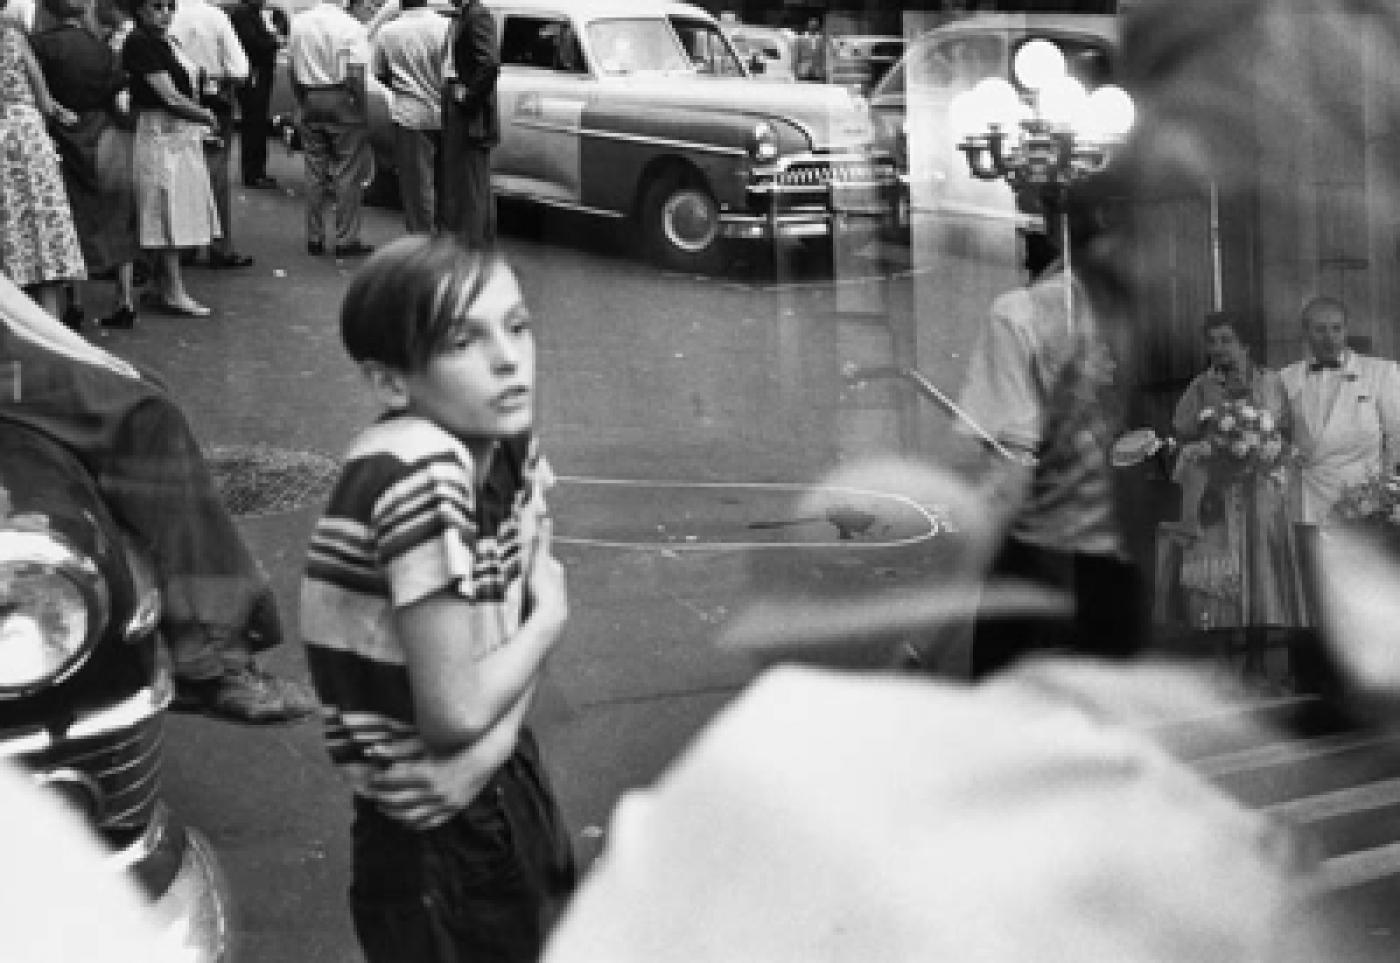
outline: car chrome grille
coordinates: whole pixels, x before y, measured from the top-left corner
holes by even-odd
[[[119,836],[145,826],[154,811],[159,793],[160,761],[163,743],[162,717],[157,713],[134,726],[86,739],[65,742],[25,758],[25,764],[43,780],[44,775],[72,771],[90,779],[98,788],[97,829],[105,834]]]
[[[895,174],[893,164],[865,160],[837,161],[812,160],[795,162],[776,174],[774,181],[779,187],[792,188],[824,188],[832,184],[847,184],[878,183],[892,180]]]

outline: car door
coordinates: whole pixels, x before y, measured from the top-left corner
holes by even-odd
[[[501,74],[498,83],[498,98],[502,121],[502,141],[493,154],[493,182],[499,192],[542,200],[576,204],[581,196],[580,173],[580,140],[583,112],[595,93],[596,79],[589,73],[571,19],[563,15],[506,12],[501,25]]]

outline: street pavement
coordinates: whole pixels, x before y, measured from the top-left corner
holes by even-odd
[[[1015,277],[1009,252],[972,251],[925,266],[906,251],[839,250],[834,273],[789,251],[706,279],[662,272],[634,257],[623,232],[609,224],[550,213],[530,232],[507,232],[503,242],[536,320],[540,353],[540,420],[544,443],[561,481],[554,497],[558,552],[567,569],[572,603],[569,634],[553,659],[537,722],[560,797],[585,864],[604,846],[609,814],[622,791],[647,784],[754,674],[764,659],[717,643],[736,614],[761,594],[812,604],[958,584],[964,546],[936,499],[893,498],[832,472],[909,451],[937,452],[945,463],[973,457],[946,420],[897,383],[849,384],[844,367],[912,359],[938,383],[954,390],[988,297]],[[284,183],[281,191],[234,190],[234,243],[257,263],[242,271],[187,270],[189,291],[215,309],[209,320],[144,315],[133,332],[89,332],[94,341],[160,372],[208,447],[334,459],[374,410],[339,345],[336,310],[355,263],[305,254],[299,159],[275,149],[270,171]],[[315,723],[260,729],[176,715],[168,721],[166,791],[182,815],[209,834],[222,857],[237,904],[237,929],[244,958],[265,963],[337,963],[358,958],[343,897],[348,878],[348,796],[330,771]],[[1386,738],[1338,734],[1315,724],[1303,738],[1194,745],[1193,756],[1211,777],[1242,797],[1316,827],[1333,889],[1344,892],[1357,947],[1393,959],[1400,773]],[[239,522],[274,579],[288,622],[294,626],[301,555],[325,488],[309,484],[298,504],[245,514]],[[895,658],[908,633],[869,634],[852,647],[820,651],[821,661],[881,665]],[[933,668],[955,676],[964,666],[965,633],[953,630],[916,639]],[[382,244],[402,232],[397,212],[368,209],[364,239]],[[269,657],[275,670],[305,679],[303,656],[293,643]],[[1306,704],[1284,699],[1264,711],[1306,716]],[[90,310],[102,311],[107,291],[88,285]]]

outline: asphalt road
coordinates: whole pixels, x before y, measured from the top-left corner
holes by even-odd
[[[574,611],[537,718],[558,791],[585,861],[603,846],[610,811],[622,791],[649,783],[764,660],[716,642],[758,596],[814,603],[953,584],[963,562],[961,535],[948,532],[936,478],[920,478],[917,498],[882,497],[859,466],[911,451],[947,465],[973,456],[943,415],[893,383],[849,384],[845,367],[913,362],[951,392],[990,296],[1015,280],[1011,246],[967,246],[931,259],[921,249],[842,248],[832,270],[786,250],[706,279],[663,272],[636,258],[621,230],[587,219],[549,215],[529,231],[507,231],[503,242],[538,323],[542,439],[561,481],[554,498],[560,556],[567,567]],[[257,264],[239,272],[189,269],[188,288],[216,310],[207,321],[144,315],[136,331],[91,334],[112,351],[156,368],[186,407],[207,447],[320,465],[335,458],[374,410],[338,343],[338,302],[355,264],[305,254],[298,161],[275,149],[272,167],[285,191],[234,191],[235,241]],[[315,724],[255,729],[177,715],[168,724],[167,792],[179,811],[211,835],[230,878],[244,958],[262,963],[340,963],[358,958],[346,911],[348,798],[325,759]],[[1328,856],[1381,854],[1349,880],[1358,896],[1353,931],[1360,946],[1391,952],[1393,800],[1389,765],[1278,786],[1300,761],[1267,745],[1204,748],[1221,782],[1275,806],[1362,784],[1381,787],[1360,803],[1346,795],[1303,813],[1331,827]],[[295,624],[298,568],[323,487],[293,477],[290,503],[251,508],[240,523],[273,576],[289,622]],[[818,657],[850,664],[885,664],[907,636],[870,633]],[[919,639],[931,664],[953,675],[963,668],[963,635],[955,631]],[[364,238],[381,244],[402,232],[395,212],[369,209]],[[291,644],[270,658],[275,669],[304,678],[302,654]],[[104,309],[102,286],[89,285],[90,305]]]

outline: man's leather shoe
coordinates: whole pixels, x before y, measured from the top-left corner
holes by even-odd
[[[276,179],[267,175],[263,175],[252,179],[245,179],[244,184],[245,188],[254,189],[273,189],[277,187],[278,183]]]
[[[211,249],[209,253],[209,267],[215,269],[240,268],[250,266],[255,262],[253,258],[234,251],[220,252]]]
[[[293,721],[304,717],[316,710],[317,699],[303,683],[273,675],[254,663],[244,667],[230,669],[221,676],[207,680],[176,680],[176,691],[172,707],[175,711],[194,712],[245,723],[268,724]]]
[[[324,242],[319,240],[309,240],[306,246],[307,254],[314,256],[322,256],[325,252]]]
[[[371,254],[374,250],[374,246],[360,241],[356,241],[348,244],[336,244],[334,251],[336,258],[345,258],[365,256]]]

